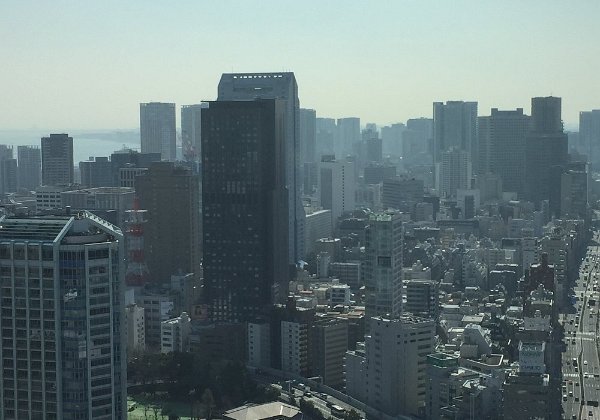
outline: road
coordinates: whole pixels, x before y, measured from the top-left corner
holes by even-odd
[[[593,418],[600,419],[600,408],[598,404],[600,397],[600,360],[598,356],[598,302],[593,299],[598,294],[597,290],[600,282],[600,247],[590,245],[581,265],[579,275],[570,294],[577,299],[560,317],[561,322],[564,326],[564,351],[562,355],[562,374],[563,380],[561,386],[563,419],[584,419]],[[594,240],[599,241],[598,233],[594,233]]]
[[[254,380],[260,383],[274,386],[281,391],[280,399],[285,402],[290,402],[293,397],[294,403],[298,407],[301,398],[314,404],[315,407],[319,409],[326,418],[338,418],[331,410],[331,406],[337,406],[347,411],[354,410],[362,418],[366,417],[363,411],[346,403],[332,396],[322,392],[318,392],[297,380],[286,380],[270,374],[265,371],[270,369],[265,369],[258,373],[251,373]]]

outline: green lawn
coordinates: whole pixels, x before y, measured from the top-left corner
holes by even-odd
[[[177,415],[181,420],[191,420],[191,405],[185,403],[168,401],[164,401],[159,398],[153,400],[137,396],[133,397],[128,397],[128,420],[168,420],[168,414]],[[204,408],[200,403],[196,403],[194,407],[194,419],[199,418],[205,418]]]

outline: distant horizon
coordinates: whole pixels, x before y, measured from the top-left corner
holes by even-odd
[[[121,131],[126,132],[135,131],[139,132],[140,130],[139,126],[137,127],[118,127],[96,128],[72,128],[68,129],[60,128],[55,129],[41,128],[0,128],[0,133],[5,132],[43,132],[49,134],[66,134],[82,132],[82,133],[105,132],[117,132]],[[368,124],[374,123],[370,121],[363,121],[363,119],[358,116],[347,115],[343,117],[339,117],[321,116],[317,115],[317,118],[332,118],[336,119],[341,118],[356,117],[361,119],[361,131]],[[564,132],[579,132],[579,123],[570,123],[564,122]],[[404,121],[397,121],[385,123],[380,123],[374,122],[379,130],[382,127],[398,123],[406,124],[406,120]],[[424,116],[410,117],[410,119],[427,118],[432,119],[432,117]],[[178,117],[177,131],[181,128]],[[479,118],[484,115],[478,115]]]

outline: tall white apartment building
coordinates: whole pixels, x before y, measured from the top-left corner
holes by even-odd
[[[127,350],[129,355],[135,352],[144,351],[145,349],[145,323],[144,308],[135,304],[130,304],[125,309],[125,314],[127,329]]]
[[[347,211],[351,211],[355,209],[355,203],[356,187],[354,169],[354,163],[343,160],[336,160],[331,156],[323,156],[320,166],[319,187],[319,191],[320,203],[323,208],[331,210],[331,215],[333,226],[342,214]]]
[[[305,323],[286,321],[281,321],[281,369],[285,372],[290,372],[299,375],[305,375],[308,369],[308,327]]]
[[[119,229],[86,211],[70,216],[27,218],[0,217],[0,282],[1,286],[0,345],[2,349],[3,368],[0,372],[0,391],[3,397],[0,406],[0,419],[107,419],[126,419],[126,377],[123,275],[122,233]]]
[[[366,230],[365,263],[364,280],[365,278],[366,310],[365,317],[382,316],[396,318],[400,315],[402,302],[402,268],[403,224],[401,214],[394,212],[385,212],[371,215],[368,226]]]
[[[263,323],[248,323],[248,364],[255,367],[271,367],[271,325],[267,322]]]

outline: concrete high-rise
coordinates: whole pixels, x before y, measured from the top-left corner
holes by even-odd
[[[427,383],[427,355],[433,353],[435,344],[435,321],[407,315],[403,315],[398,319],[388,319],[384,317],[375,317],[370,319],[370,333],[365,338],[365,351],[362,355],[358,352],[348,352],[346,359],[346,387],[350,396],[357,398],[369,406],[395,418],[401,414],[421,417],[425,411]]]
[[[525,168],[525,138],[530,126],[530,117],[524,114],[522,108],[504,111],[493,108],[490,116],[478,117],[479,160],[478,174],[483,175],[493,173],[500,176],[504,190],[518,193],[521,197],[524,192]]]
[[[469,160],[477,167],[477,102],[449,101],[445,103],[439,102],[433,102],[433,137],[434,161],[438,163],[441,159],[442,153],[452,148],[456,148],[467,152]]]
[[[149,103],[140,103],[140,127],[141,153],[160,153],[162,160],[172,161],[176,161],[176,128],[175,103],[165,103],[151,102]]]
[[[332,225],[336,225],[337,219],[345,212],[355,210],[355,192],[356,188],[355,181],[354,167],[353,163],[343,160],[336,160],[331,156],[323,156],[320,164],[319,189],[320,203],[323,208],[331,210]]]
[[[317,156],[316,157],[318,161],[322,155],[335,155],[335,139],[337,136],[337,128],[335,119],[331,118],[316,118],[317,142],[316,149]],[[360,133],[360,126],[358,129]]]
[[[41,185],[41,152],[39,146],[18,146],[17,150],[18,158],[18,187],[29,190],[33,190]]]
[[[186,168],[177,166],[172,162],[153,162],[147,171],[136,178],[136,193],[140,203],[140,208],[147,210],[147,217],[148,221],[145,225],[144,247],[151,281],[158,284],[170,282],[171,275],[181,273],[193,273],[200,276],[201,260],[200,192],[199,177]]]
[[[396,318],[400,315],[402,305],[403,223],[400,213],[390,211],[383,213],[378,213],[370,216],[366,232],[365,257],[365,269],[364,273],[366,304],[365,317],[382,316]]]
[[[239,322],[256,320],[263,316],[272,303],[286,301],[289,277],[288,228],[288,191],[286,187],[287,163],[286,149],[289,132],[283,128],[290,117],[289,103],[279,100],[260,99],[252,101],[247,100],[210,102],[208,109],[202,110],[202,200],[204,255],[203,261],[205,298],[208,304],[211,318],[216,321]]]
[[[432,153],[433,119],[428,118],[407,119],[406,128],[402,133],[402,150],[404,159],[411,159],[421,154],[426,155]]]
[[[583,144],[587,151],[589,161],[594,169],[597,169],[600,162],[600,109],[595,109],[597,110],[585,111],[580,112],[579,119],[579,130],[580,142]]]
[[[396,123],[389,126],[385,126],[381,128],[382,150],[383,154],[387,155],[398,156],[403,156],[403,134],[406,129],[405,125],[401,123]]]
[[[437,281],[429,280],[414,279],[406,281],[406,305],[404,310],[415,315],[436,319],[439,311],[438,304],[439,306],[439,287]]]
[[[294,73],[290,72],[280,73],[251,73],[223,74],[218,87],[218,100],[222,101],[266,99],[278,99],[285,100],[283,111],[284,118],[282,127],[284,134],[283,154],[284,152],[285,185],[288,190],[288,249],[289,253],[288,262],[294,264],[304,257],[303,245],[304,241],[304,212],[301,195],[302,185],[300,130],[299,124],[300,110],[297,85]]]
[[[318,162],[316,150],[316,137],[317,133],[316,126],[316,111],[312,109],[308,109],[300,108],[300,125],[299,129],[300,135],[300,145],[302,153],[301,158],[301,163],[309,163]]]
[[[0,387],[3,397],[0,406],[0,417],[4,419],[126,419],[126,347],[124,313],[122,232],[91,213],[82,212],[69,216],[34,218],[0,218],[0,279],[3,284],[0,323],[4,332],[0,338],[3,358],[3,368],[0,372]]]
[[[183,156],[186,161],[199,161],[201,156],[201,110],[208,107],[207,103],[203,102],[203,103],[191,105],[183,105],[181,108],[181,136],[183,151]]]
[[[90,157],[88,161],[83,161],[79,162],[79,166],[82,186],[94,188],[97,187],[108,187],[113,186],[113,181],[112,162],[110,162],[108,157]]]
[[[441,162],[438,166],[437,174],[438,178],[436,182],[440,196],[443,197],[455,197],[458,189],[469,189],[471,182],[471,166],[467,152],[458,148],[453,148],[442,153]]]
[[[42,168],[42,185],[68,185],[74,183],[73,138],[68,136],[68,134],[50,134],[50,136],[41,138]]]
[[[112,186],[134,186],[135,182],[135,178],[127,180],[130,185],[123,185],[123,171],[132,173],[131,175],[140,173],[149,167],[152,162],[157,162],[161,161],[161,153],[143,153],[130,149],[125,148],[123,149],[112,153],[110,157],[112,177]]]
[[[568,145],[567,136],[563,131],[561,116],[561,98],[553,97],[538,97],[532,99],[532,128],[526,137],[525,160],[526,198],[534,203],[538,208],[542,200],[550,200],[559,203],[560,197],[551,200],[551,194],[560,194],[560,184],[561,174],[568,160]]]
[[[586,163],[582,163],[577,167],[570,168],[561,174],[560,199],[560,216],[563,218],[586,219],[588,211],[588,171]],[[568,166],[576,166],[572,164]]]
[[[359,148],[361,141],[360,118],[355,117],[337,118],[337,132],[335,138],[336,142],[334,149],[336,157],[341,159],[350,154],[356,154],[357,148]]]
[[[15,192],[17,188],[17,161],[13,157],[13,147],[5,145],[0,145],[0,195],[8,193]]]
[[[300,108],[299,129],[301,155],[300,159],[302,171],[301,179],[302,181],[302,193],[305,195],[312,195],[316,189],[318,181],[318,170],[317,147],[316,111],[312,109],[308,109]],[[302,248],[305,254],[307,249]]]

